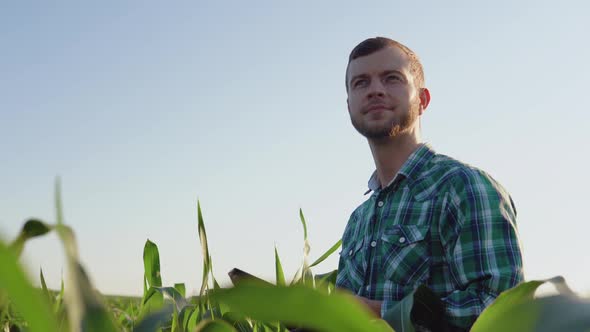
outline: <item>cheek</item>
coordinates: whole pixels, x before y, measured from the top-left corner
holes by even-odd
[[[358,112],[360,108],[360,98],[352,94],[350,94],[348,100],[348,108],[349,112],[354,113]]]

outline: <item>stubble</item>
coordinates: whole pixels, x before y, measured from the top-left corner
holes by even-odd
[[[351,117],[352,124],[359,133],[368,139],[377,140],[388,138],[394,138],[404,134],[410,130],[419,117],[419,111],[420,103],[418,98],[416,102],[412,103],[408,112],[403,112],[400,117],[397,117],[389,123],[376,127],[372,127],[361,120],[357,120]]]

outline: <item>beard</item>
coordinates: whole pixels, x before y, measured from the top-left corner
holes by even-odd
[[[408,111],[401,114],[399,118],[395,118],[383,124],[375,125],[371,125],[361,119],[356,119],[351,116],[351,122],[355,129],[362,135],[368,139],[375,139],[392,138],[397,137],[406,133],[410,130],[418,118],[419,116],[419,99],[417,101],[411,104]]]

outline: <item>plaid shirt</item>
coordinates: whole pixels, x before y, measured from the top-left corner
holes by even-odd
[[[356,294],[370,299],[382,301],[382,316],[400,300],[411,293],[421,284],[428,286],[444,303],[448,320],[452,325],[463,328],[469,328],[481,312],[502,292],[523,281],[522,260],[518,235],[515,222],[516,212],[509,194],[485,172],[433,151],[430,146],[423,144],[409,157],[390,184],[382,190],[375,172],[368,183],[373,195],[352,213],[343,235],[336,286],[348,289]]]

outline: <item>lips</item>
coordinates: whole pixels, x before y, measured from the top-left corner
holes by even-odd
[[[363,113],[365,114],[369,113],[373,111],[382,110],[393,110],[393,107],[391,107],[385,104],[372,104],[363,109]]]

